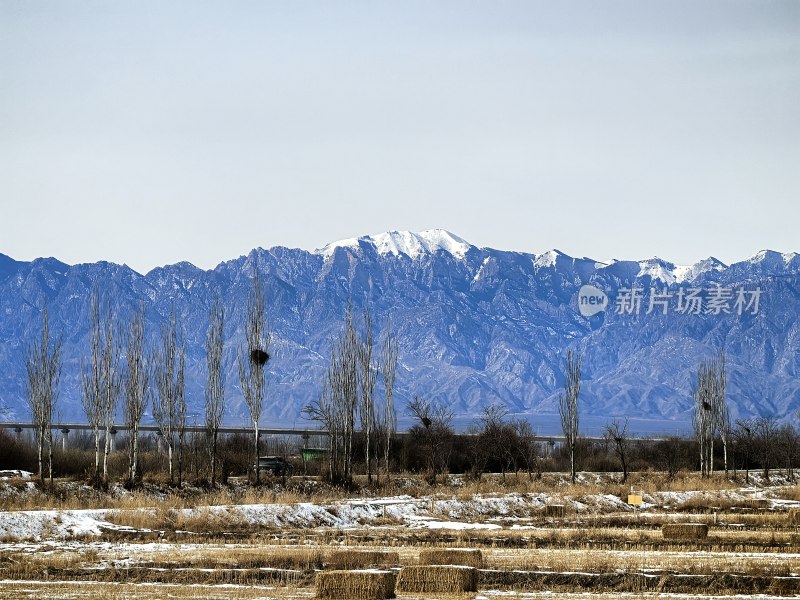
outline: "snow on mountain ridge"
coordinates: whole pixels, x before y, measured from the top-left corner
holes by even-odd
[[[322,254],[325,259],[332,255],[336,248],[345,247],[356,249],[364,242],[373,246],[379,254],[396,256],[405,255],[413,259],[424,254],[432,254],[439,250],[443,250],[457,258],[462,259],[473,246],[461,237],[443,229],[432,229],[416,233],[408,231],[391,231],[373,235],[345,239],[330,243],[315,253]]]
[[[748,259],[747,262],[754,263],[758,263],[766,261],[771,261],[778,262],[782,261],[784,266],[788,267],[792,262],[797,261],[800,256],[797,252],[782,253],[772,250],[767,249],[760,251]]]
[[[589,263],[594,263],[594,268],[600,268],[607,265],[605,262],[600,261],[587,257],[580,258],[571,256],[557,249],[553,249],[538,255],[535,255],[533,263],[536,269],[558,267],[559,260],[562,264]]]
[[[673,272],[677,283],[689,282],[693,281],[702,274],[714,271],[718,272],[726,269],[727,265],[714,257],[709,257],[690,266],[676,266]]]
[[[674,284],[677,278],[675,273],[676,267],[674,264],[666,261],[657,257],[643,261],[639,261],[640,269],[637,278],[648,276],[653,280],[659,280],[668,285]]]

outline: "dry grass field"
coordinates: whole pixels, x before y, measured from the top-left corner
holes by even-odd
[[[477,592],[461,592],[463,598],[640,598],[792,597],[800,594],[800,535],[796,515],[800,506],[798,486],[775,478],[770,485],[757,483],[751,487],[721,477],[704,481],[690,474],[667,483],[650,474],[637,476],[636,489],[643,491],[644,505],[637,511],[625,503],[630,488],[593,474],[574,487],[555,477],[541,481],[489,478],[479,484],[457,481],[431,489],[410,479],[393,483],[395,487],[349,497],[338,490],[322,489],[318,497],[297,491],[221,489],[209,494],[144,491],[93,496],[88,505],[38,495],[20,481],[6,482],[0,521],[0,598],[285,598],[315,598],[317,575],[344,569],[378,569],[396,574],[398,581],[417,581],[396,596],[403,599],[440,597],[440,587],[424,587],[425,565],[467,565],[477,568]],[[429,571],[460,589],[473,589],[446,569]],[[345,575],[327,586],[332,590],[351,589]],[[384,589],[386,582],[352,589]],[[564,505],[564,511],[547,511],[550,505]],[[379,576],[358,575],[366,581]]]

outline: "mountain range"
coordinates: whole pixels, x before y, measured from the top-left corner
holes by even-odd
[[[582,429],[591,434],[613,417],[628,417],[638,433],[683,432],[690,430],[693,386],[699,362],[724,350],[727,358],[727,394],[734,419],[766,415],[795,420],[800,406],[800,255],[766,250],[730,266],[712,257],[686,267],[660,259],[600,261],[569,256],[557,250],[536,254],[479,248],[444,230],[392,232],[337,241],[315,251],[281,247],[259,248],[207,271],[185,262],[153,269],[145,275],[111,262],[69,265],[51,257],[25,262],[0,255],[0,419],[27,420],[24,359],[26,348],[40,328],[42,307],[48,303],[52,330],[63,337],[64,359],[57,414],[64,421],[83,421],[80,397],[80,369],[88,348],[89,301],[93,289],[99,289],[123,324],[140,304],[146,307],[148,337],[154,342],[173,307],[185,331],[187,354],[187,396],[191,420],[201,422],[205,376],[205,341],[210,303],[218,292],[226,305],[227,424],[247,423],[247,410],[239,389],[235,356],[243,341],[244,315],[254,267],[261,275],[273,341],[263,425],[311,427],[300,412],[319,395],[331,345],[341,329],[348,301],[358,314],[368,304],[376,322],[376,338],[380,340],[388,316],[400,347],[395,401],[402,424],[408,424],[404,405],[416,395],[451,407],[459,429],[467,428],[486,407],[501,402],[511,414],[529,419],[541,433],[558,431],[557,399],[564,382],[564,357],[569,348],[583,355],[583,377],[580,398]],[[584,317],[580,302],[606,302],[603,309]],[[701,306],[688,303],[689,298],[700,298]]]

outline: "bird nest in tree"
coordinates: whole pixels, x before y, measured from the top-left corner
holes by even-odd
[[[260,366],[262,366],[268,361],[270,357],[268,353],[260,348],[255,349],[251,350],[250,355],[251,362]]]

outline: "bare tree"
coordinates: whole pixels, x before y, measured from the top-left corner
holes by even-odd
[[[515,432],[507,420],[508,410],[503,404],[493,404],[486,407],[479,418],[479,434],[481,447],[486,454],[485,465],[493,458],[500,469],[504,480],[509,465],[513,460],[513,456]]]
[[[384,433],[384,461],[386,476],[389,477],[389,466],[391,438],[396,428],[396,414],[394,409],[393,396],[398,360],[398,343],[397,338],[392,336],[391,319],[387,318],[385,338],[381,360],[381,371],[384,385],[385,399],[383,414],[382,426]]]
[[[177,432],[178,442],[177,446],[178,454],[178,485],[181,486],[183,481],[185,444],[187,415],[187,407],[185,395],[185,337],[182,333],[178,349],[178,362],[175,393],[176,397],[177,411]]]
[[[50,338],[48,309],[46,302],[42,311],[42,331],[40,340],[34,340],[30,346],[26,355],[26,363],[27,381],[26,398],[31,411],[37,446],[38,468],[41,483],[44,487],[44,449],[47,448],[47,462],[49,479],[52,487],[53,479],[52,456],[52,425],[54,409],[57,398],[61,372],[61,359],[62,343],[61,338],[52,342]]]
[[[604,427],[603,436],[609,443],[611,443],[615,453],[620,461],[623,471],[623,476],[622,483],[626,483],[628,476],[628,465],[627,458],[630,439],[628,433],[628,417],[622,422],[618,419],[614,419]]]
[[[101,415],[104,432],[103,473],[103,484],[108,485],[108,460],[111,450],[111,435],[121,387],[121,379],[119,367],[119,348],[115,336],[113,315],[109,304],[108,306],[103,326],[103,345],[101,349]]]
[[[349,302],[346,313],[344,329],[341,334],[337,348],[335,358],[332,363],[330,380],[331,388],[331,399],[335,408],[337,425],[341,428],[342,448],[342,478],[348,484],[352,482],[352,449],[356,420],[359,396],[359,385],[358,336],[352,314],[352,304]]]
[[[349,310],[348,310],[345,327],[341,333],[338,341],[331,350],[330,364],[324,376],[322,390],[318,399],[303,409],[308,418],[321,424],[329,432],[329,477],[332,482],[350,482],[350,473],[352,441],[352,432],[355,420],[355,410],[357,402],[357,362],[355,358],[355,347]]]
[[[368,483],[372,484],[371,453],[371,435],[375,421],[374,398],[374,390],[377,378],[375,366],[373,362],[373,338],[372,321],[369,309],[365,307],[364,314],[364,325],[365,329],[363,338],[357,346],[357,356],[359,368],[360,396],[359,416],[365,443],[365,461]]]
[[[564,392],[559,395],[559,409],[563,433],[570,457],[571,480],[574,485],[576,479],[576,463],[575,458],[579,429],[579,421],[578,398],[580,389],[582,357],[575,355],[573,351],[569,349],[566,360],[566,380],[564,386]]]
[[[110,305],[101,306],[98,290],[94,290],[90,302],[90,351],[89,364],[82,367],[82,401],[87,420],[94,434],[95,454],[94,484],[107,483],[108,477],[108,459],[111,449],[111,432],[121,385],[119,365],[119,348],[115,338],[113,314]],[[101,429],[103,433],[102,464],[102,479],[100,462],[101,450]]]
[[[541,474],[541,468],[539,462],[539,452],[536,441],[536,436],[533,427],[530,422],[521,418],[512,423],[516,435],[519,455],[524,463],[529,479],[533,478],[533,471],[535,468],[538,478]]]
[[[800,440],[797,429],[791,423],[787,423],[780,427],[777,433],[777,442],[781,456],[781,461],[785,466],[787,474],[787,478],[791,481],[795,481],[795,473],[794,469],[800,450]]]
[[[102,393],[103,385],[102,354],[104,346],[103,334],[104,330],[101,323],[99,294],[96,289],[92,295],[90,302],[90,324],[89,328],[90,338],[90,355],[88,365],[84,365],[82,360],[82,402],[87,421],[93,432],[95,451],[95,459],[93,480],[95,485],[100,485],[100,432],[103,421],[103,410]]]
[[[302,409],[307,419],[317,422],[321,428],[328,432],[329,450],[328,454],[329,468],[328,474],[331,481],[336,481],[339,473],[339,454],[341,438],[340,439],[341,429],[337,420],[338,415],[331,397],[332,386],[330,382],[330,366],[324,378],[322,390],[318,398]],[[332,356],[331,363],[335,357]]]
[[[126,354],[124,419],[129,432],[128,459],[128,484],[134,484],[139,478],[139,427],[145,411],[151,399],[150,381],[151,375],[151,363],[148,359],[145,352],[145,310],[143,305],[140,310],[136,311],[129,325],[126,338]]]
[[[179,342],[175,311],[173,307],[170,313],[169,324],[162,327],[161,338],[161,346],[155,357],[155,385],[156,392],[153,396],[153,415],[167,449],[170,484],[174,484],[174,476],[176,440],[182,427],[181,422],[185,423],[185,400],[183,386],[184,355],[185,357],[183,335]]]
[[[431,476],[432,484],[436,483],[438,473],[443,472],[448,462],[450,450],[452,446],[454,434],[452,426],[453,412],[441,404],[435,405],[416,396],[407,406],[409,415],[418,422],[408,431],[411,436],[423,449]]]
[[[215,485],[216,479],[217,438],[224,414],[225,402],[224,360],[223,356],[224,342],[223,338],[225,311],[221,299],[217,294],[210,310],[210,323],[206,342],[207,358],[207,370],[208,378],[205,393],[205,414],[208,439],[208,447],[211,470],[211,485]]]
[[[730,440],[732,425],[726,395],[726,356],[723,350],[719,355],[714,365],[715,374],[716,380],[714,400],[714,409],[715,429],[719,433],[723,447],[723,464],[726,477],[728,474],[728,445]]]
[[[245,400],[248,407],[253,428],[253,443],[255,479],[256,483],[260,483],[259,454],[260,421],[265,391],[265,366],[270,357],[269,350],[271,339],[271,335],[266,326],[265,315],[265,300],[257,268],[254,264],[253,279],[253,285],[248,299],[245,328],[246,342],[246,347],[244,351],[240,351],[238,358],[238,364],[240,383]]]
[[[700,454],[700,470],[703,477],[708,476],[713,470],[713,442],[714,420],[713,406],[715,392],[713,388],[716,383],[708,363],[703,361],[698,369],[697,385],[693,393],[695,410],[693,414],[693,424]]]
[[[763,416],[758,418],[754,421],[752,430],[755,449],[761,465],[763,478],[765,483],[769,482],[770,472],[773,465],[776,446],[776,435],[778,431],[777,421],[775,417],[771,416]]]
[[[704,361],[699,365],[696,387],[693,393],[695,408],[693,418],[693,424],[700,452],[700,469],[703,476],[707,476],[713,473],[713,449],[715,437],[718,433],[723,443],[723,451],[724,467],[727,475],[728,468],[727,451],[731,428],[729,412],[725,395],[726,376],[725,357],[724,353],[720,353],[718,358]]]
[[[750,478],[749,478],[751,463],[751,458],[754,450],[755,438],[755,422],[744,419],[737,419],[736,426],[733,432],[733,437],[738,453],[743,457],[745,472],[745,483],[750,484]]]

